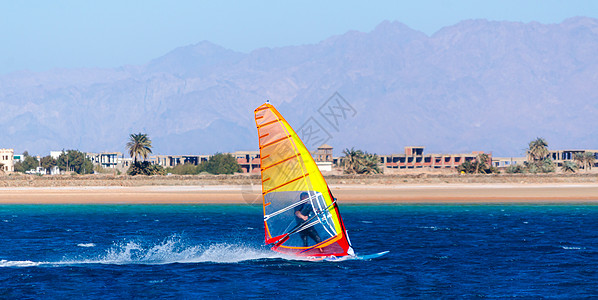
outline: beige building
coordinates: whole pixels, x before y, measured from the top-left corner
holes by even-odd
[[[416,147],[410,146],[405,148],[405,153],[403,154],[380,155],[381,164],[383,165],[385,169],[417,169],[422,168],[439,169],[456,168],[466,161],[472,161],[476,159],[479,154],[486,154],[492,161],[492,154],[481,151],[475,151],[470,153],[454,154],[424,154],[424,147]]]
[[[493,157],[492,160],[492,165],[497,168],[501,169],[516,165],[524,165],[527,158],[523,157]]]
[[[0,149],[0,163],[2,166],[2,171],[6,173],[10,172],[14,172],[14,150],[12,149]]]
[[[174,167],[183,164],[189,164],[198,165],[208,160],[213,155],[156,155],[150,157],[149,160],[151,163],[160,165],[164,167]],[[259,151],[236,151],[238,152],[230,153],[238,162],[242,169],[243,173],[260,173],[260,156]]]
[[[163,167],[174,167],[178,165],[185,164],[189,164],[198,165],[205,161],[209,159],[210,155],[154,155],[149,158],[149,161],[153,164],[161,165]]]
[[[557,166],[557,167],[561,167],[565,161],[570,161],[575,162],[575,155],[587,153],[593,153],[596,160],[594,163],[593,167],[598,167],[598,150],[553,150],[549,152],[549,156]]]
[[[576,163],[575,159],[575,155],[589,152],[594,154],[595,160],[593,167],[598,167],[598,150],[549,150],[549,154],[548,157],[555,163],[556,167],[562,167],[565,161],[570,161]],[[524,165],[526,162],[532,160],[528,152],[526,157],[493,157],[492,162],[493,166],[499,168],[507,168],[514,165]]]
[[[312,156],[316,162],[332,162],[333,160],[333,147],[329,145],[325,144],[319,146],[316,151]]]
[[[327,144],[322,144],[324,145],[319,146],[316,151],[311,154],[314,160],[320,171],[325,172],[332,172],[334,163],[333,152],[333,147]]]

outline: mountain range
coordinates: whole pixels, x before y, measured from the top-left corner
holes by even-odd
[[[277,107],[312,150],[322,142],[334,146],[336,156],[344,149],[353,147],[380,154],[402,153],[405,146],[425,146],[427,153],[458,153],[476,151],[492,152],[496,156],[522,156],[530,140],[544,136],[551,149],[598,149],[598,19],[577,17],[555,24],[525,23],[479,20],[468,20],[442,29],[430,36],[397,22],[383,22],[370,32],[351,31],[322,41],[316,44],[257,49],[249,53],[235,52],[206,41],[178,48],[143,65],[104,69],[57,69],[45,72],[16,72],[0,76],[0,148],[14,148],[17,153],[27,150],[32,154],[47,155],[50,150],[75,149],[88,152],[118,151],[126,153],[125,146],[130,133],[145,132],[152,138],[154,154],[206,154],[258,149],[253,110],[267,100]]]

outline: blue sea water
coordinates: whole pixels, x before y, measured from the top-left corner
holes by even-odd
[[[313,262],[294,260],[270,251],[264,244],[261,207],[240,205],[1,205],[0,213],[0,298],[40,298],[44,299],[85,298],[119,299],[126,298],[292,298],[440,298],[598,298],[598,205],[400,205],[366,206],[341,205],[340,209],[357,254],[369,254],[389,250],[389,254],[373,260],[353,260],[337,262]]]

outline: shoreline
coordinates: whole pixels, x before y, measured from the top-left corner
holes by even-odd
[[[83,175],[70,174],[43,176],[15,173],[0,175],[0,188],[27,187],[130,187],[157,186],[218,186],[261,185],[261,178],[259,174],[209,175],[182,175],[148,176],[111,175],[107,174]],[[588,173],[562,174],[557,173],[539,174],[494,174],[490,175],[472,174],[418,173],[402,174],[344,175],[324,174],[324,178],[329,185],[393,186],[414,185],[481,184],[593,184],[598,184],[598,173]]]
[[[450,183],[448,184],[400,184],[378,185],[350,184],[331,184],[330,188],[340,204],[506,204],[515,203],[546,204],[598,204],[598,183],[549,183],[527,184],[503,183]],[[261,205],[261,185],[166,185],[132,186],[70,186],[48,187],[0,187],[0,204],[236,204]]]

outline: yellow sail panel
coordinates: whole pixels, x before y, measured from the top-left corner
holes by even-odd
[[[264,215],[267,243],[278,243],[275,248],[295,249],[301,252],[320,248],[318,253],[325,253],[322,249],[326,249],[328,254],[345,255],[348,247],[341,219],[324,179],[311,155],[298,136],[288,123],[272,105],[267,103],[255,109],[255,119],[258,132],[260,152],[262,181],[262,191],[264,202]],[[309,246],[306,240],[313,240]],[[306,213],[304,206],[310,207]]]
[[[266,104],[256,109],[256,123],[258,130],[263,183],[262,188],[263,193],[278,191],[279,192],[293,190],[305,190],[310,189],[309,182],[303,179],[308,175],[307,170],[303,165],[299,148],[292,138],[296,134],[285,121],[271,105]]]

